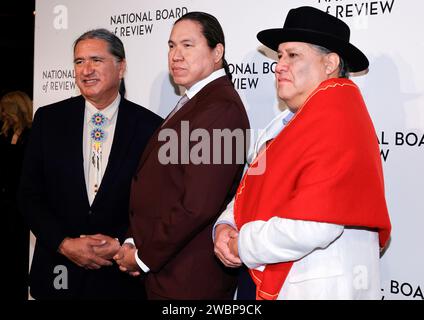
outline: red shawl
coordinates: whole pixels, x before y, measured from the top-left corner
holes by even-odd
[[[374,228],[379,231],[380,247],[384,246],[389,238],[391,227],[385,200],[383,174],[377,137],[373,125],[358,87],[351,80],[338,78],[324,81],[314,91],[285,128],[257,157],[243,178],[237,192],[234,209],[235,220],[239,229],[247,222],[258,220],[266,221],[275,216],[283,218],[330,223],[349,226]],[[257,297],[264,299],[276,299],[292,266],[292,261],[266,265],[263,272],[250,269],[250,273],[257,286]],[[266,171],[260,175],[249,174],[259,161],[266,161]]]

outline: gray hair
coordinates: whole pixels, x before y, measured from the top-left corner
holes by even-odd
[[[97,39],[104,40],[108,45],[108,49],[109,53],[113,55],[117,60],[117,61],[121,61],[125,59],[125,52],[123,44],[121,40],[114,34],[108,30],[102,28],[100,29],[96,29],[88,31],[83,34],[75,41],[73,46],[74,52],[77,45],[80,41],[90,39]]]
[[[339,72],[338,74],[339,78],[349,78],[350,74],[349,68],[348,66],[340,55],[341,54],[338,54],[340,59],[339,68]],[[317,45],[313,44],[309,44],[319,52],[323,54],[328,54],[334,52],[324,47]]]

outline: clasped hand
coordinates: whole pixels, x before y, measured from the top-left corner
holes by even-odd
[[[214,250],[215,254],[225,266],[229,267],[234,268],[240,267],[242,263],[239,257],[238,252],[238,231],[231,226],[226,224],[221,224],[216,226],[215,231],[215,235]]]
[[[65,238],[62,242],[59,248],[59,252],[77,265],[86,269],[98,269],[104,266],[112,266],[112,258],[118,251],[120,247],[119,240],[113,238],[102,234],[96,234],[94,235],[82,235],[78,238]]]
[[[139,276],[140,274],[140,270],[135,258],[136,250],[137,250],[135,246],[133,244],[129,243],[124,243],[118,251],[114,256],[113,258],[118,265],[120,270],[127,273],[132,276]]]

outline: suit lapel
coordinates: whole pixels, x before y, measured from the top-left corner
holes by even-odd
[[[182,106],[180,110],[173,115],[166,123],[163,127],[164,128],[172,128],[176,123],[180,125],[180,121],[185,117],[185,115],[195,108],[198,96],[199,95],[195,95],[194,97],[190,99],[187,103]]]
[[[88,198],[86,190],[86,185],[84,171],[83,144],[83,137],[85,102],[84,97],[80,96],[71,101],[71,106],[63,120],[67,127],[66,147],[67,151],[67,157],[70,161],[65,162],[72,168],[68,171],[72,173],[69,177],[81,191],[80,196],[88,203]]]
[[[175,124],[179,124],[185,115],[195,108],[198,99],[197,95],[191,99],[176,113],[172,117],[166,121],[166,124],[158,128],[152,136],[147,145],[143,153],[137,169],[137,173],[141,169],[145,161],[153,150],[155,150],[159,143],[159,135],[161,129],[169,129],[174,130],[174,129]],[[180,129],[178,126],[175,130],[180,134]]]
[[[207,98],[208,93],[212,90],[217,86],[231,85],[227,77],[228,76],[224,76],[214,80],[209,83],[203,88],[194,96],[172,117],[167,121],[163,128],[172,128],[176,123],[180,125],[180,121],[184,119],[188,119],[187,114],[195,110],[197,105],[199,101],[204,101],[209,98]],[[190,119],[193,117],[189,117]]]
[[[158,137],[161,129],[174,129],[175,124],[179,125],[181,121],[185,119],[188,121],[193,118],[193,116],[187,117],[189,113],[194,111],[199,103],[199,101],[204,101],[201,99],[206,99],[208,92],[214,89],[215,86],[230,85],[232,83],[228,80],[227,76],[223,76],[210,82],[203,88],[182,107],[174,116],[167,120],[164,126],[158,128],[152,136],[143,153],[136,171],[139,172],[143,166],[144,163],[149,156],[153,150],[155,150],[159,143]],[[180,127],[175,128],[178,133],[180,133]]]
[[[158,137],[159,133],[162,128],[160,127],[156,129],[156,130],[151,137],[148,142],[143,152],[138,165],[137,168],[136,172],[138,172],[142,167],[145,161],[148,157],[151,152],[152,152],[158,141]]]

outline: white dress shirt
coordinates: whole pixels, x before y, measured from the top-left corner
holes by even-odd
[[[87,192],[90,205],[92,204],[96,195],[93,185],[93,172],[95,169],[91,163],[92,149],[92,145],[91,132],[93,128],[91,121],[92,116],[96,113],[101,112],[106,118],[106,123],[102,128],[105,132],[105,139],[102,143],[102,158],[100,174],[100,179],[102,179],[107,166],[113,140],[116,125],[118,109],[121,97],[120,97],[119,93],[115,100],[108,106],[100,111],[96,107],[86,100],[85,107],[83,137],[83,148],[84,170]],[[101,188],[99,184],[97,188]]]

